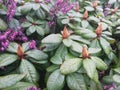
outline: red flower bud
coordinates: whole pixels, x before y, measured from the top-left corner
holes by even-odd
[[[101,22],[95,31],[97,35],[97,36],[101,36],[102,32],[102,24]]]
[[[80,8],[81,7],[77,4],[75,7],[75,11],[78,12]]]
[[[98,5],[98,1],[96,1],[92,3],[92,4],[95,9]]]
[[[19,59],[23,59],[22,58],[25,54],[23,49],[20,44],[19,46],[18,44],[17,52],[17,56],[18,54]]]
[[[82,57],[85,58],[89,58],[90,56],[90,55],[86,47],[84,46],[83,45],[82,53]]]
[[[70,33],[67,29],[65,25],[63,32],[62,30],[62,35],[63,39],[65,39],[69,37]]]
[[[116,13],[118,11],[118,7],[114,8],[114,10],[113,8],[112,13]]]
[[[86,10],[83,15],[83,19],[87,19],[88,17],[88,11]]]

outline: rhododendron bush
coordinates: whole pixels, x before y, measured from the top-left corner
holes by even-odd
[[[120,90],[120,0],[0,0],[0,90]]]

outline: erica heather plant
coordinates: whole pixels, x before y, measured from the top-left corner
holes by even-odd
[[[16,6],[17,2],[14,0],[5,0],[5,4],[7,8],[7,18],[9,21],[12,20],[13,17],[16,11]]]

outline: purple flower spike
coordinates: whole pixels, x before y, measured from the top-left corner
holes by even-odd
[[[13,19],[13,17],[15,14],[16,10],[16,6],[17,2],[14,0],[8,0],[6,1],[7,13],[7,17],[9,21]]]
[[[30,87],[26,90],[42,90],[40,88],[34,87]]]
[[[37,41],[33,40],[29,43],[29,48],[32,49],[36,49],[37,47],[36,46],[36,42]]]

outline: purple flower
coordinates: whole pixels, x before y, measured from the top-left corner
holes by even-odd
[[[61,13],[65,14],[73,8],[76,4],[75,3],[71,4],[70,4],[68,0],[63,0],[65,1],[61,0],[56,0],[55,5],[51,8],[50,15],[54,18],[57,13],[58,15],[58,12],[63,12]]]
[[[3,34],[5,33],[0,33],[0,51],[4,51],[9,45],[9,40],[7,40],[7,37]]]
[[[6,4],[7,10],[7,18],[9,21],[12,20],[13,17],[16,11],[16,6],[17,2],[14,0],[7,0],[5,6]]]
[[[29,48],[32,49],[36,49],[37,47],[36,46],[36,42],[37,41],[33,40],[29,43]]]
[[[112,83],[114,84],[106,85],[104,85],[103,88],[103,90],[112,90],[117,88],[116,84]]]
[[[42,90],[40,88],[34,87],[30,87],[26,90]]]
[[[104,11],[104,16],[107,16],[108,15],[110,10],[111,4],[109,4],[105,6]]]

